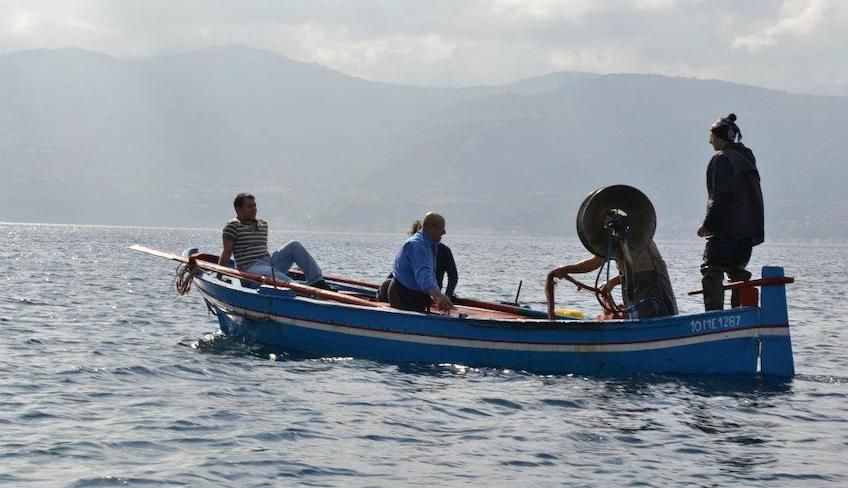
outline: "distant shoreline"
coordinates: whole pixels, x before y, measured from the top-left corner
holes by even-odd
[[[192,227],[149,225],[84,224],[33,222],[0,221],[0,226],[7,225],[21,225],[51,227],[68,227],[155,230],[214,231],[220,231],[219,227]],[[549,235],[525,233],[498,232],[494,231],[480,232],[460,232],[451,232],[449,236],[461,238],[494,238],[512,240],[520,239],[543,240],[561,239],[566,240],[578,240],[577,236]],[[326,235],[396,236],[404,233],[379,231],[361,231],[325,229],[284,228],[282,229],[273,229],[272,233],[287,232]],[[820,239],[801,240],[803,239],[765,241],[764,246],[803,246],[844,247],[844,242],[840,239],[835,238],[826,240]],[[670,237],[656,236],[655,240],[662,243],[689,244],[699,244],[703,242],[700,238],[683,239],[679,237]]]

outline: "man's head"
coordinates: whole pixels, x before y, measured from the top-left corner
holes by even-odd
[[[735,114],[733,113],[719,119],[711,125],[709,142],[715,150],[720,150],[728,143],[737,141],[741,141],[742,137],[741,131],[735,122],[737,118]]]
[[[445,227],[445,219],[437,213],[433,212],[428,212],[424,217],[422,221],[422,230],[428,237],[432,241],[437,243],[446,232]]]
[[[256,220],[257,208],[255,197],[248,193],[239,193],[235,198],[233,203],[238,219],[244,221],[251,221]]]

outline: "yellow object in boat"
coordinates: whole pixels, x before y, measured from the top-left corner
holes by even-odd
[[[554,311],[556,315],[577,319],[583,319],[584,315],[581,311],[573,309],[566,308],[560,307],[556,307]]]

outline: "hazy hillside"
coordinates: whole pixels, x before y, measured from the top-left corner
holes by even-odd
[[[219,222],[221,209],[205,210],[209,202],[231,200],[230,195],[242,187],[264,192],[301,188],[320,201],[319,190],[337,187],[372,163],[399,130],[426,111],[435,110],[471,94],[470,90],[424,89],[389,85],[355,79],[321,67],[292,61],[266,52],[238,47],[201,50],[190,54],[129,61],[74,49],[22,52],[0,56],[0,99],[9,110],[0,111],[0,152],[5,174],[2,218],[18,220],[190,224]],[[13,200],[35,192],[43,197],[24,209],[11,212]],[[223,201],[222,209],[228,213],[231,208]]]
[[[585,194],[599,186],[623,182],[639,187],[653,199],[660,218],[659,232],[666,236],[691,235],[703,213],[705,165],[712,152],[707,142],[707,127],[719,115],[736,112],[746,140],[758,156],[767,203],[767,232],[781,238],[839,238],[848,232],[848,192],[844,186],[848,98],[798,95],[723,82],[641,75],[553,74],[500,87],[426,89],[369,82],[265,52],[237,46],[144,60],[121,60],[77,50],[19,52],[0,56],[0,120],[0,220],[168,225],[218,225],[231,214],[230,197],[243,188],[258,194],[262,214],[277,226],[366,230],[397,230],[428,208],[443,209],[453,230],[573,234],[574,212]]]
[[[720,82],[633,75],[614,76],[565,78],[558,89],[527,96],[500,94],[460,103],[419,122],[417,131],[396,147],[374,188],[410,187],[407,176],[427,167],[429,187],[453,204],[450,209],[472,221],[519,222],[526,228],[542,233],[553,225],[549,219],[573,214],[583,197],[595,187],[622,182],[641,188],[652,198],[663,221],[661,229],[670,234],[690,233],[702,216],[705,201],[704,172],[712,150],[707,142],[709,125],[719,114],[737,112],[746,142],[758,155],[768,207],[769,235],[819,237],[840,233],[832,225],[847,222],[848,191],[839,175],[845,175],[846,143],[838,134],[848,130],[848,99],[796,95]]]

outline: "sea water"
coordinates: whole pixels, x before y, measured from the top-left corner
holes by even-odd
[[[677,486],[847,486],[848,476],[844,453],[848,445],[848,365],[845,292],[848,252],[840,247],[767,243],[755,249],[750,269],[780,264],[797,282],[788,286],[789,310],[797,375],[790,381],[778,382],[755,378],[642,375],[624,378],[531,374],[526,372],[456,365],[388,364],[353,358],[296,359],[216,335],[217,323],[194,290],[186,297],[173,293],[173,262],[127,250],[134,242],[178,253],[188,246],[219,252],[220,229],[168,229],[0,224],[0,485],[44,487],[135,486]],[[493,300],[513,300],[521,280],[520,301],[543,310],[543,280],[550,268],[587,255],[577,240],[495,236],[473,237],[448,234],[443,241],[452,248],[461,275],[457,295]],[[403,236],[336,233],[271,232],[271,243],[300,239],[327,273],[378,283],[390,270],[393,254]],[[702,243],[694,239],[683,242],[657,241],[671,275],[681,313],[700,311],[701,301],[685,292],[700,287],[699,265]],[[599,308],[591,294],[564,283],[557,286],[557,304],[597,315]]]

